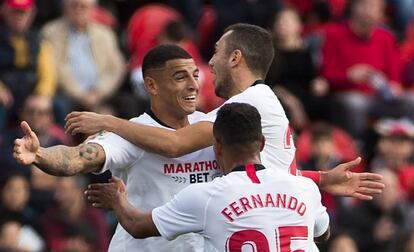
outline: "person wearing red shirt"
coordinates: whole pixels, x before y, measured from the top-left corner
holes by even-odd
[[[382,106],[394,98],[400,88],[400,66],[396,41],[393,34],[385,28],[381,27],[381,23],[384,12],[385,4],[383,0],[356,0],[351,3],[349,20],[327,27],[324,45],[322,51],[323,55],[322,74],[329,82],[336,106],[335,110],[341,118],[333,118],[350,133],[355,137],[361,137],[366,125],[366,119],[373,107]],[[378,94],[382,99],[376,99]]]

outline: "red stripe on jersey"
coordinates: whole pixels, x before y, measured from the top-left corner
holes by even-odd
[[[256,174],[256,170],[254,164],[246,164],[245,166],[247,175],[251,180],[254,183],[258,183],[259,185],[260,181],[257,176]]]
[[[290,165],[289,170],[290,174],[295,175],[296,177],[297,173],[296,158],[296,155],[295,155]]]

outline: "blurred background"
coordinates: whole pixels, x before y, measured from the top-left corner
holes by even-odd
[[[84,201],[83,190],[89,182],[106,181],[110,174],[58,178],[47,175],[35,168],[18,165],[12,157],[14,139],[23,135],[19,127],[20,120],[27,120],[38,136],[42,146],[79,144],[86,137],[79,135],[74,137],[64,134],[63,128],[65,115],[72,110],[85,110],[115,115],[127,119],[140,115],[149,103],[144,89],[141,67],[144,54],[153,46],[164,43],[173,43],[185,48],[193,57],[201,71],[198,109],[207,113],[224,102],[214,95],[213,78],[207,64],[213,52],[214,44],[228,25],[238,22],[256,24],[269,30],[273,36],[276,55],[266,80],[282,102],[295,133],[298,166],[302,169],[329,169],[340,163],[361,156],[364,161],[355,171],[373,171],[383,174],[386,187],[382,195],[369,202],[362,202],[349,198],[335,197],[322,193],[324,205],[328,208],[333,234],[329,242],[320,246],[321,251],[338,252],[393,251],[414,252],[414,0],[178,0],[154,1],[132,0],[0,0],[0,251],[70,251],[75,252],[106,251],[117,221],[112,214],[92,208]]]

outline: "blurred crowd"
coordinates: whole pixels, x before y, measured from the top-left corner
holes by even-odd
[[[358,156],[363,157],[363,163],[356,170],[382,173],[386,187],[383,194],[368,202],[361,202],[348,198],[336,198],[323,193],[323,202],[330,214],[333,236],[328,244],[321,245],[321,250],[330,252],[349,251],[391,251],[414,252],[414,0],[174,0],[156,1],[134,0],[2,0],[0,10],[0,251],[106,251],[116,221],[111,214],[93,208],[84,201],[83,190],[90,181],[105,181],[109,175],[92,175],[63,178],[52,177],[35,168],[18,165],[12,157],[14,139],[23,135],[19,126],[19,121],[26,120],[39,138],[42,146],[79,143],[85,136],[71,136],[64,133],[63,127],[66,114],[74,110],[84,110],[116,115],[123,118],[132,118],[144,112],[149,101],[143,86],[141,67],[144,54],[155,45],[166,43],[177,44],[187,50],[193,57],[200,70],[198,109],[207,113],[224,102],[215,96],[212,82],[214,78],[207,64],[214,50],[214,44],[226,26],[242,21],[268,28],[274,38],[275,58],[265,82],[274,90],[284,107],[296,136],[298,166],[303,169],[329,169],[342,162],[351,160]]]

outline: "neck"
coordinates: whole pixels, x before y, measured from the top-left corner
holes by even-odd
[[[250,163],[255,164],[261,164],[261,162],[259,154],[255,154],[257,155],[251,155],[243,157],[244,156],[241,157],[237,155],[230,156],[226,159],[223,160],[223,166],[224,173],[225,175],[231,172],[232,169],[238,166],[243,166]]]
[[[292,36],[285,39],[279,41],[278,45],[280,48],[289,49],[293,49],[300,48],[302,45],[302,40],[300,37]]]
[[[373,25],[361,22],[358,20],[352,20],[351,18],[350,23],[350,29],[359,37],[364,38],[368,38],[371,36],[373,29]]]
[[[88,25],[86,24],[83,25],[79,24],[73,24],[72,22],[71,26],[73,31],[77,33],[83,33],[87,31],[87,29]]]
[[[177,113],[170,112],[168,109],[159,108],[161,107],[151,104],[151,109],[155,116],[163,123],[174,129],[179,129],[189,125],[189,123],[187,115],[177,115]]]
[[[234,84],[233,90],[230,93],[230,94],[229,98],[243,92],[248,88],[257,80],[264,79],[263,77],[252,74],[249,70],[242,70],[232,74],[232,77]]]

